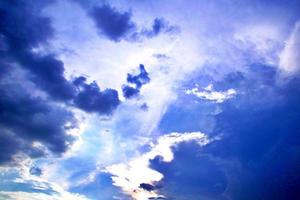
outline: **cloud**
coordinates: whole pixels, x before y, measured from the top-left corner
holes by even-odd
[[[295,25],[292,32],[287,40],[284,48],[279,57],[279,67],[282,71],[284,75],[292,75],[299,72],[300,68],[300,21],[298,21]]]
[[[147,183],[141,183],[139,187],[150,192],[154,190],[155,190],[155,186],[152,185]]]
[[[30,2],[22,1],[17,2],[7,2],[1,5],[1,9],[0,10],[2,19],[0,32],[2,33],[4,42],[6,47],[3,52],[4,56],[4,62],[15,62],[28,72],[27,76],[36,86],[48,94],[53,99],[67,104],[71,104],[85,111],[98,113],[100,115],[108,115],[112,113],[119,104],[118,94],[116,90],[108,89],[101,91],[96,83],[88,84],[84,82],[80,83],[80,87],[64,77],[64,63],[60,60],[56,58],[56,55],[38,51],[33,49],[37,49],[42,45],[46,45],[49,40],[53,35],[54,31],[51,25],[50,19],[42,16],[37,10],[41,10],[43,5],[37,4],[31,5]],[[82,77],[74,78],[78,80]]]
[[[115,164],[106,168],[106,171],[112,175],[113,185],[121,188],[126,194],[130,195],[133,199],[142,200],[148,200],[148,198],[153,198],[164,197],[157,193],[151,185],[154,185],[164,177],[164,175],[155,170],[150,168],[150,160],[158,156],[165,162],[171,162],[173,159],[173,155],[172,148],[177,145],[183,142],[191,141],[195,141],[198,145],[202,146],[207,145],[210,141],[204,133],[198,132],[192,132],[190,133],[173,133],[166,135],[161,136],[157,139],[157,143],[151,145],[151,149],[146,153],[145,153],[140,156],[133,159],[127,163]]]
[[[0,82],[0,89],[1,93],[0,102],[0,124],[1,130],[0,139],[0,164],[4,164],[13,161],[13,156],[19,153],[23,153],[33,158],[43,156],[47,153],[46,149],[47,149],[54,153],[59,155],[68,150],[68,148],[73,142],[75,138],[67,133],[68,131],[76,126],[76,121],[72,113],[59,106],[53,105],[44,101],[43,98],[33,97],[21,87],[13,85],[7,85]]]
[[[43,56],[37,55],[30,53],[24,52],[20,57],[18,55],[16,58],[24,68],[31,72],[28,77],[39,87],[46,92],[55,99],[63,101],[68,101],[75,97],[76,91],[74,87],[64,76],[64,66],[63,62],[55,58],[54,56],[50,55]]]
[[[14,157],[18,155],[28,156],[34,158],[45,156],[49,153],[60,155],[66,152],[76,139],[67,132],[76,127],[77,122],[70,108],[75,107],[90,113],[96,113],[99,115],[111,115],[120,103],[117,90],[109,89],[101,91],[96,82],[87,83],[85,78],[81,77],[74,78],[73,82],[64,78],[64,63],[53,54],[44,51],[42,46],[46,46],[55,32],[51,25],[50,19],[41,15],[41,11],[48,2],[34,3],[26,1],[5,1],[0,3],[0,12],[1,20],[0,24],[1,44],[1,56],[0,63],[3,64],[0,71],[0,89],[1,93],[0,102],[0,122],[1,132],[0,136],[1,140],[0,164],[5,164],[17,162]]]
[[[5,1],[1,3],[0,11],[1,15],[1,33],[3,34],[4,40],[6,40],[9,45],[9,50],[17,53],[18,49],[22,51],[23,49],[27,49],[35,47],[43,43],[52,36],[54,31],[50,24],[50,19],[48,18],[39,16],[39,10],[34,10],[39,8],[40,9],[48,3],[48,1],[40,2],[42,3],[31,4],[24,1],[16,1],[18,2],[10,1]]]
[[[86,200],[88,199],[79,195],[67,193],[57,194],[51,195],[39,193],[21,192],[2,192],[4,191],[0,192],[0,195],[2,195],[6,198],[12,200],[20,200],[18,199],[27,200],[63,200],[61,199],[68,200]]]
[[[140,64],[139,68],[140,72],[138,75],[127,74],[127,83],[130,84],[134,85],[135,86],[127,85],[123,85],[122,89],[124,97],[126,98],[130,98],[136,96],[140,93],[140,90],[143,85],[148,83],[150,82],[150,78],[148,73],[145,69],[144,65]]]
[[[79,77],[74,80],[74,81],[79,91],[77,95],[74,99],[74,105],[79,108],[88,112],[95,112],[100,114],[104,114],[108,115],[112,113],[120,103],[120,101],[118,97],[118,92],[115,90],[111,89],[107,89],[103,91],[100,91],[100,89],[96,82],[93,82],[89,84],[85,83],[86,79],[83,77]]]
[[[147,38],[151,38],[157,36],[161,33],[177,33],[179,30],[179,28],[175,26],[170,26],[168,22],[163,18],[154,18],[151,28],[143,28],[139,29],[135,22],[132,21],[132,13],[128,11],[122,12],[108,4],[105,4],[101,6],[96,6],[91,10],[90,15],[95,23],[101,35],[105,35],[109,39],[113,41],[118,42],[122,40],[135,41],[139,41],[146,37]]]
[[[64,77],[63,75],[64,71],[63,63],[52,55],[40,55],[33,52],[32,49],[37,48],[41,45],[46,44],[49,39],[53,36],[54,32],[53,28],[51,26],[51,22],[49,18],[43,17],[36,10],[41,9],[43,5],[38,4],[32,5],[28,2],[24,1],[12,2],[7,1],[1,5],[1,27],[0,31],[3,36],[3,40],[5,45],[4,58],[13,59],[27,70],[31,72],[29,78],[37,84],[41,88],[55,98],[60,99],[70,99],[74,92],[72,87]]]
[[[91,15],[94,20],[96,25],[100,32],[110,39],[114,41],[119,41],[125,37],[131,32],[133,32],[136,28],[136,27],[135,23],[131,21],[131,13],[129,12],[120,12],[115,8],[111,7],[111,6],[107,4],[100,7],[94,7],[92,11],[91,10]]]
[[[141,31],[140,35],[143,35],[149,38],[155,37],[156,36],[161,33],[174,33],[179,31],[179,28],[175,26],[170,26],[168,22],[163,18],[155,18],[153,22],[152,27],[151,29],[145,29],[142,31]]]
[[[5,199],[19,200],[20,199],[29,199],[46,200],[51,199],[60,200],[64,199],[71,200],[87,200],[86,196],[80,194],[67,191],[67,190],[60,185],[46,180],[40,176],[34,175],[31,174],[32,164],[33,164],[32,160],[28,159],[21,162],[19,166],[0,167],[0,176],[1,180],[0,184],[0,199],[2,199],[1,197],[5,197]]]
[[[221,92],[215,91],[213,90],[213,86],[214,85],[210,84],[202,91],[198,91],[200,90],[197,88],[190,89],[186,91],[187,94],[191,94],[194,95],[199,98],[202,99],[216,102],[217,103],[222,103],[227,100],[232,98],[237,94],[236,90],[232,89],[228,89],[228,90]]]

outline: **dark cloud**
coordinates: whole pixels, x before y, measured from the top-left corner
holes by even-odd
[[[127,37],[129,33],[135,31],[136,27],[135,23],[131,21],[131,13],[129,12],[121,12],[107,4],[100,7],[94,7],[91,13],[91,15],[94,20],[96,25],[100,32],[110,39],[114,41],[119,41],[125,37]]]
[[[75,106],[84,110],[88,112],[94,112],[108,115],[112,113],[116,108],[119,105],[120,101],[118,97],[118,92],[115,90],[111,89],[107,89],[103,91],[100,91],[100,89],[96,82],[93,82],[89,84],[85,83],[84,77],[80,77],[73,81],[78,87],[79,88],[79,92],[74,100],[74,104]]]
[[[149,76],[143,64],[140,64],[139,68],[140,72],[138,75],[134,75],[130,74],[127,75],[127,82],[130,83],[135,84],[137,88],[143,87],[141,86],[149,82],[150,80]]]
[[[7,164],[14,161],[14,156],[21,153],[33,158],[44,156],[50,152],[54,154],[59,155],[67,151],[69,147],[73,142],[75,138],[67,134],[68,130],[76,127],[76,121],[72,113],[63,106],[57,106],[56,101],[66,106],[74,106],[88,112],[94,112],[100,115],[110,115],[120,103],[117,91],[112,89],[108,89],[101,91],[95,82],[89,84],[85,82],[85,78],[81,77],[75,78],[74,82],[67,80],[64,76],[64,63],[53,54],[41,53],[36,50],[42,45],[46,45],[54,34],[50,19],[42,16],[40,12],[49,1],[15,1],[5,0],[0,2],[0,65],[0,137],[0,164]],[[43,98],[32,95],[39,94],[42,90],[44,93]],[[34,145],[35,142],[41,143],[41,148]],[[28,88],[28,82],[34,83]]]
[[[24,1],[5,1],[1,3],[0,12],[1,21],[0,24],[0,31],[5,47],[2,52],[6,60],[8,60],[12,63],[16,62],[17,63],[28,72],[28,78],[38,87],[48,94],[53,99],[77,106],[83,110],[89,112],[94,112],[103,115],[111,114],[114,109],[119,105],[118,95],[116,90],[110,89],[100,91],[96,83],[90,84],[85,83],[80,85],[80,90],[77,86],[78,83],[68,81],[64,76],[64,64],[61,60],[57,59],[55,55],[50,54],[42,55],[32,50],[34,48],[38,47],[43,44],[45,45],[54,33],[50,19],[40,15],[41,3],[32,4],[32,2]],[[1,75],[6,70],[0,70]],[[77,78],[77,82],[81,79],[80,78]]]
[[[19,139],[15,139],[13,135],[12,137],[7,131],[3,131],[3,129],[0,133],[0,165],[8,162],[12,160],[12,156],[16,154],[18,151],[18,147],[21,147],[21,142]]]
[[[44,148],[40,148],[33,145],[34,142],[40,142],[45,148],[58,155],[64,153],[75,139],[66,133],[68,129],[75,126],[76,122],[72,114],[61,107],[52,105],[44,101],[42,98],[32,97],[25,90],[17,85],[10,85],[1,83],[0,88],[1,93],[0,100],[0,125],[1,129],[0,138],[1,147],[0,156],[0,164],[4,164],[10,162],[17,153],[24,153],[31,157],[37,157],[44,156],[46,152]]]
[[[143,27],[140,31],[135,22],[132,21],[131,16],[132,18],[132,13],[128,11],[122,12],[113,7],[108,4],[103,4],[105,5],[93,7],[91,11],[90,10],[90,15],[95,23],[101,34],[105,36],[109,39],[113,41],[118,42],[122,40],[135,41],[140,41],[144,38],[151,38],[156,36],[162,33],[176,33],[180,30],[178,27],[169,25],[169,23],[163,18],[155,18],[153,21],[152,27],[148,29]],[[83,5],[83,3],[80,4]]]
[[[43,56],[32,52],[32,49],[46,43],[53,35],[54,31],[51,25],[50,19],[45,17],[40,16],[38,9],[42,9],[40,3],[32,4],[31,6],[30,2],[22,1],[4,1],[0,6],[0,32],[6,47],[4,52],[7,58],[22,65],[26,69],[31,72],[30,77],[37,85],[55,98],[60,99],[72,98],[72,87],[64,77],[63,75],[64,71],[64,67],[61,61],[56,59],[54,55],[49,55]]]
[[[29,78],[39,87],[46,92],[53,98],[56,100],[67,101],[72,100],[76,94],[75,88],[69,81],[65,79],[64,74],[64,66],[63,62],[57,59],[52,55],[43,56],[31,54],[32,53],[28,53],[23,55],[18,60],[22,65],[25,68],[30,71]]]
[[[130,98],[139,94],[140,90],[136,88],[126,85],[125,84],[122,88],[123,94],[125,98]]]
[[[141,183],[139,187],[143,189],[148,191],[152,191],[155,190],[155,186],[152,185],[147,183]]]
[[[29,49],[37,46],[43,43],[53,35],[53,30],[51,26],[50,19],[45,17],[41,17],[39,14],[41,8],[45,4],[50,1],[45,1],[41,2],[37,1],[32,2],[24,1],[15,1],[5,0],[0,2],[0,17],[1,19],[0,24],[0,28],[1,34],[5,39],[8,44],[8,48],[16,53],[25,49]]]
[[[163,197],[151,197],[147,199],[151,200],[165,200],[167,198]]]
[[[139,68],[140,72],[138,75],[127,74],[127,83],[132,85],[124,85],[122,88],[123,94],[125,98],[130,98],[138,95],[142,86],[150,82],[150,78],[148,73],[145,69],[144,65],[140,64]],[[133,85],[135,86],[130,86]]]

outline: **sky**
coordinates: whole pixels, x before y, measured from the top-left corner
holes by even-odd
[[[294,0],[58,0],[0,0],[0,200],[270,200],[300,199],[300,0]]]

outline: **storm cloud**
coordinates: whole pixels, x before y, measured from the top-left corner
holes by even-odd
[[[40,52],[36,49],[43,45],[47,45],[55,31],[52,27],[50,19],[46,17],[42,16],[40,12],[48,2],[28,1],[2,1],[0,4],[0,35],[1,47],[0,52],[1,56],[0,85],[0,125],[1,129],[0,138],[1,147],[0,160],[0,164],[5,164],[14,161],[14,157],[18,154],[24,154],[32,158],[44,156],[50,152],[59,155],[67,151],[74,141],[75,138],[67,133],[69,129],[75,128],[77,123],[73,113],[69,110],[65,106],[74,106],[86,112],[92,112],[102,115],[110,115],[120,103],[117,91],[112,89],[101,91],[96,82],[89,84],[84,81],[77,83],[80,77],[76,78],[77,82],[67,80],[64,76],[64,63],[58,59],[56,55],[50,53]],[[46,95],[34,95],[29,91],[27,82],[31,82],[34,88],[38,89]],[[57,105],[56,102],[64,104],[64,106]],[[17,75],[18,78],[12,78]]]

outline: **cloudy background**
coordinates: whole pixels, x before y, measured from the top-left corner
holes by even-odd
[[[173,200],[266,200],[300,199],[300,171],[300,0],[236,0],[232,1],[222,0],[207,1],[201,0],[113,0],[109,1],[83,0],[1,0],[0,8],[0,199],[29,200],[154,200],[162,199]]]

